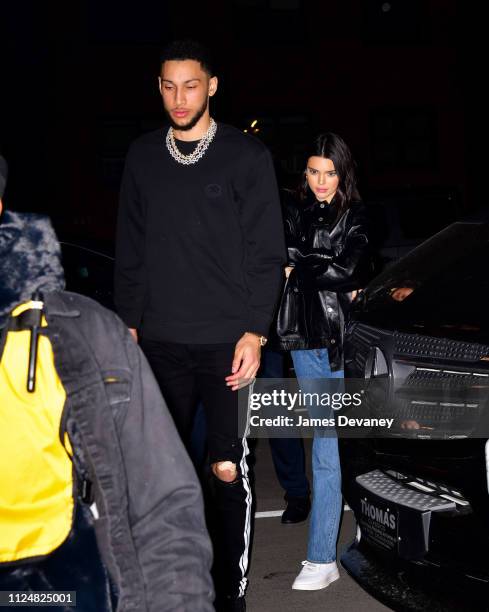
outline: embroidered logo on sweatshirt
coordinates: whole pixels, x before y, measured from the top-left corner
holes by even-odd
[[[222,189],[220,185],[218,184],[210,184],[205,187],[205,193],[207,197],[212,198],[216,198],[221,196],[222,194]]]

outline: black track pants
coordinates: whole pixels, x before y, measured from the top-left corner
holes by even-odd
[[[212,476],[210,503],[212,507],[207,509],[210,531],[213,539],[218,580],[216,586],[219,595],[232,597],[243,596],[246,588],[250,540],[251,508],[252,501],[247,462],[248,448],[246,438],[238,437],[238,394],[225,385],[225,377],[231,374],[231,366],[234,354],[235,344],[193,345],[161,342],[142,338],[140,344],[152,368],[184,444],[188,449],[198,400],[202,401],[206,413],[207,441],[210,463],[230,461],[236,464],[239,478],[233,483],[225,483]]]

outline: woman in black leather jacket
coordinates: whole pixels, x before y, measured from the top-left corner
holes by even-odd
[[[285,271],[286,278],[276,323],[279,349],[290,350],[302,392],[318,391],[318,383],[313,379],[343,378],[342,345],[344,322],[353,292],[365,284],[365,272],[368,268],[366,217],[356,186],[353,160],[349,149],[343,139],[332,133],[324,133],[317,138],[308,156],[303,181],[296,193],[288,193],[284,200],[284,216],[288,255],[288,265]],[[337,438],[331,435],[314,438],[312,463],[314,493],[308,544],[307,559],[291,588],[301,590],[312,590],[324,588],[339,577],[336,561],[336,546],[342,502],[340,469]]]

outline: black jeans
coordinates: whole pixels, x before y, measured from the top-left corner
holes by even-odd
[[[207,442],[210,463],[230,461],[237,465],[238,477],[234,483],[226,483],[211,475],[212,509],[208,510],[209,526],[215,550],[216,588],[218,596],[243,596],[246,588],[250,539],[251,507],[252,500],[247,461],[248,449],[246,438],[238,437],[238,394],[225,385],[225,377],[231,374],[231,366],[236,344],[221,344],[199,345],[168,343],[141,338],[140,345],[150,364],[183,442],[188,450],[197,406],[200,399],[205,409],[207,426]]]

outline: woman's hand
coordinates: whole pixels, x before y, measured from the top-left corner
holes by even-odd
[[[288,279],[291,272],[294,268],[293,266],[288,266],[284,268],[285,276]]]
[[[351,301],[354,301],[357,297],[359,294],[363,292],[363,288],[355,290],[354,289],[351,293]]]

